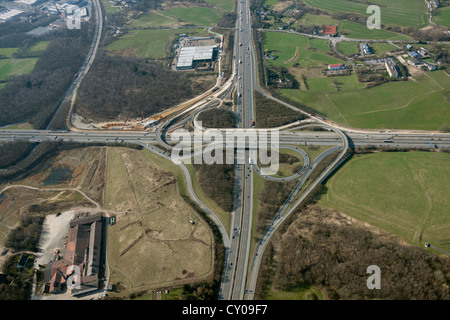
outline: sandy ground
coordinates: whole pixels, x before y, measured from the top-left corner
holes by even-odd
[[[86,123],[82,117],[74,113],[71,116],[71,122],[74,127],[81,129],[97,129],[97,127],[93,125],[94,123],[95,122],[91,121],[93,123]]]
[[[69,224],[70,220],[74,217],[75,210],[71,210],[62,212],[60,216],[52,215],[46,216],[43,226],[38,248],[39,248],[39,252],[36,257],[35,263],[35,267],[38,267],[38,264],[44,265],[53,260],[54,252],[57,248],[61,251],[61,255],[63,255],[65,250],[63,244],[65,235],[67,235],[69,231]]]

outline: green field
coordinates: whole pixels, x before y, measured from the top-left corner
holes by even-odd
[[[129,27],[134,29],[137,28],[145,28],[159,26],[172,26],[177,24],[179,22],[175,19],[166,17],[160,14],[154,12],[150,12],[146,14],[137,19],[132,21],[129,25]]]
[[[446,7],[444,8],[440,8],[437,15],[433,17],[433,22],[439,24],[448,28],[450,28],[450,7]]]
[[[342,53],[346,55],[354,55],[358,53],[358,42],[351,41],[342,41],[338,43],[338,50]]]
[[[235,1],[233,0],[205,0],[205,2],[217,8],[221,13],[226,12],[232,12],[234,9],[235,5]]]
[[[336,209],[359,220],[367,222],[389,232],[399,236],[409,243],[422,246],[426,241],[444,250],[450,251],[450,217],[447,212],[450,205],[448,194],[450,186],[450,153],[408,152],[410,153],[380,153],[361,155],[356,156],[345,164],[326,184],[328,192],[319,199],[319,204]]]
[[[102,0],[103,7],[104,7],[107,14],[111,14],[116,12],[117,11],[121,9],[117,7],[112,7],[110,3],[106,0]]]
[[[306,26],[317,25],[315,26],[328,25],[335,25],[337,24],[337,20],[332,18],[328,16],[318,15],[307,13],[303,15],[303,17],[299,20],[299,24],[301,24]]]
[[[337,123],[357,128],[374,128],[434,130],[438,130],[443,124],[450,125],[450,103],[446,100],[450,93],[450,77],[440,70],[433,72],[427,72],[416,77],[416,81],[399,81],[386,83],[369,89],[353,89],[330,92],[308,92],[292,89],[281,89],[281,95],[289,99],[303,103],[315,109]],[[351,79],[346,79],[348,86],[352,83]],[[340,77],[335,78],[340,81]],[[353,84],[359,86],[362,84]]]
[[[389,43],[381,43],[375,42],[370,44],[376,56],[382,56],[384,53],[396,50],[397,49],[399,49],[396,46]]]
[[[20,48],[0,48],[0,54],[8,57],[4,59],[0,59],[0,81],[5,81],[9,77],[24,74],[28,74],[33,70],[35,65],[39,58],[35,57],[31,58],[14,58],[13,56]],[[44,51],[49,43],[49,41],[41,41],[30,47],[27,51],[39,54]],[[0,88],[1,89],[5,84],[3,84]]]
[[[0,59],[0,80],[5,80],[9,77],[24,74],[30,73],[33,69],[38,59],[39,58],[30,58],[16,59],[10,58],[12,59]]]
[[[205,34],[202,30],[182,28],[184,29],[161,29],[139,30],[131,30],[129,33],[122,36],[117,40],[105,47],[107,51],[113,51],[134,50],[136,56],[144,58],[162,59],[166,56],[165,51],[168,43],[176,36],[181,33],[185,33],[190,35],[197,34]]]
[[[13,52],[14,53],[19,49],[17,48],[0,48],[0,55],[3,55],[9,58],[10,58],[13,56]]]
[[[380,6],[381,10],[381,23],[385,25],[414,26],[418,28],[424,27],[428,25],[427,16],[427,9],[424,0],[398,0],[394,1],[388,0],[371,0],[369,4],[374,4]],[[330,13],[335,12],[352,12],[361,14],[369,17],[372,14],[367,14],[367,9],[369,5],[363,0],[338,0],[304,0],[304,3],[311,7],[321,9]]]
[[[187,23],[195,25],[204,26],[211,26],[216,25],[219,19],[219,14],[216,10],[208,8],[202,7],[191,7],[187,8],[178,7],[162,11],[163,14]]]
[[[335,63],[341,63],[342,61],[327,54],[329,51],[328,40],[316,39],[310,39],[304,36],[293,34],[267,31],[263,34],[264,50],[279,57],[275,60],[267,60],[268,64],[275,67],[291,67],[294,63],[299,63],[301,67],[313,67]],[[295,56],[297,47],[299,48],[297,57]],[[318,49],[316,50],[310,50],[307,48]],[[289,61],[288,64],[284,62]]]
[[[348,21],[342,20],[338,22],[338,33],[344,35],[348,38],[361,39],[388,40],[411,40],[412,38],[408,36],[388,31],[375,29],[371,30],[364,25]]]
[[[302,287],[295,288],[289,291],[276,291],[272,288],[265,294],[264,300],[323,300],[323,295],[318,288],[306,286]]]

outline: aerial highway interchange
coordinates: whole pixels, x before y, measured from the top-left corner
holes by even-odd
[[[261,174],[258,167],[246,161],[249,156],[249,147],[245,148],[244,164],[236,164],[236,190],[240,196],[236,196],[229,235],[220,221],[198,198],[193,190],[189,174],[184,166],[180,165],[187,180],[190,195],[209,215],[218,226],[223,238],[225,249],[225,262],[219,298],[226,300],[253,299],[261,258],[265,249],[272,236],[277,229],[318,184],[344,160],[350,148],[367,146],[413,148],[450,148],[450,133],[409,131],[405,130],[394,131],[366,130],[339,127],[309,114],[308,120],[282,128],[279,135],[279,145],[295,150],[298,146],[321,145],[334,147],[311,163],[299,148],[297,152],[303,157],[306,164],[298,174],[299,178],[297,185],[279,211],[275,214],[272,222],[260,240],[255,252],[250,252],[252,216],[253,208],[253,174]],[[225,133],[231,133],[238,138],[246,138],[249,130],[265,130],[252,128],[252,123],[255,119],[254,91],[258,90],[271,99],[277,100],[259,89],[256,74],[256,60],[252,32],[249,0],[239,0],[237,9],[236,34],[234,48],[234,71],[232,76],[214,96],[203,99],[194,107],[199,111],[215,105],[221,99],[221,95],[230,93],[234,88],[238,94],[235,108],[237,115],[237,129],[220,129]],[[178,120],[164,122],[154,131],[145,132],[114,130],[83,130],[72,127],[67,130],[24,130],[0,129],[0,141],[26,140],[32,142],[55,141],[70,141],[84,143],[123,143],[138,144],[169,160],[173,144],[170,144],[172,132],[170,128],[180,124]],[[88,57],[68,92],[66,98],[72,97],[95,57],[102,28],[102,20],[98,19],[98,28]],[[306,190],[299,194],[301,188],[318,163],[332,151],[339,151],[339,155]],[[308,127],[321,127],[321,131],[308,131]],[[282,179],[280,178],[264,177],[270,179]],[[93,1],[98,7],[98,0]],[[184,121],[192,121],[191,117]],[[294,174],[292,180],[297,178]]]

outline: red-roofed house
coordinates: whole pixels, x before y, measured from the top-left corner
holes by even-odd
[[[328,64],[328,69],[331,70],[341,70],[346,68],[347,67],[343,64],[330,64],[329,66]]]
[[[324,29],[324,34],[327,36],[333,36],[333,37],[337,35],[337,26],[333,26],[329,25],[330,26],[325,26]]]

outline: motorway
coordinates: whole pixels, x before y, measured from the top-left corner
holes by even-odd
[[[232,236],[229,251],[226,255],[225,266],[225,271],[221,287],[219,299],[243,300],[248,263],[249,248],[251,240],[251,227],[253,206],[253,181],[251,171],[251,167],[246,160],[250,157],[250,151],[241,149],[236,156],[238,158],[235,172],[236,182],[236,194],[234,208],[232,218]],[[238,117],[237,122],[237,128],[247,128],[251,127],[250,123],[254,119],[253,96],[253,55],[251,35],[251,24],[249,4],[248,0],[242,0],[238,2],[236,27],[235,48],[237,84],[237,89],[238,95],[236,109]]]
[[[83,143],[111,143],[115,142],[132,143],[144,145],[151,144],[155,145],[158,144],[155,132],[128,132],[120,131],[90,132],[88,131],[84,132],[41,130],[8,130],[0,128],[0,141],[26,140],[31,142],[52,141],[71,141]],[[418,147],[425,148],[430,147],[446,148],[450,148],[450,133],[439,133],[431,134],[417,133],[413,134],[397,133],[393,132],[389,133],[350,133],[346,132],[349,142],[350,147],[355,146],[379,146],[395,147],[414,148]],[[326,145],[331,146],[339,144],[341,139],[334,133],[325,131],[307,132],[309,131],[300,131],[292,132],[282,131],[280,134],[280,144],[287,145]],[[232,132],[237,138],[246,136],[247,132],[243,130],[232,129],[227,131],[223,130],[225,136],[228,132]],[[171,135],[170,133],[166,135],[170,142]],[[392,140],[392,142],[384,142],[388,140]]]

